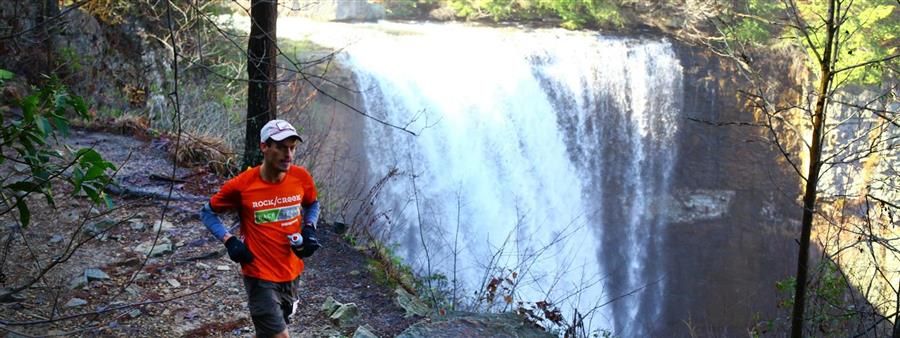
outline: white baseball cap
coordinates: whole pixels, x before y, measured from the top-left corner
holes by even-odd
[[[265,143],[268,139],[272,139],[274,141],[281,141],[291,137],[297,137],[302,142],[303,142],[296,130],[291,124],[284,120],[276,119],[268,122],[262,127],[260,135],[260,143]]]

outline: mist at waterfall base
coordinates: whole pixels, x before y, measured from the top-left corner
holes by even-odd
[[[666,224],[659,198],[668,194],[671,173],[677,159],[673,145],[681,113],[682,69],[668,41],[629,39],[558,30],[526,31],[424,24],[409,34],[372,34],[347,45],[339,57],[353,69],[366,114],[418,133],[418,137],[368,119],[365,129],[365,151],[372,183],[396,167],[402,174],[392,179],[379,196],[379,232],[398,245],[397,253],[424,275],[440,273],[464,287],[454,296],[471,301],[492,277],[517,277],[500,286],[515,286],[513,303],[551,300],[570,320],[577,309],[590,329],[606,329],[622,336],[642,336],[652,331],[667,294],[659,232]],[[507,304],[501,297],[497,297],[498,308]]]

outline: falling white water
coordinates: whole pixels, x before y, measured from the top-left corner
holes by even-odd
[[[517,301],[554,300],[568,316],[577,308],[582,314],[615,298],[640,290],[592,312],[588,324],[595,329],[605,328],[624,336],[638,336],[650,329],[662,309],[665,286],[657,230],[664,226],[654,201],[668,192],[675,157],[673,144],[681,108],[681,67],[667,41],[614,38],[559,30],[529,30],[468,27],[459,25],[403,24],[330,25],[324,29],[309,32],[311,23],[280,19],[278,36],[310,39],[317,43],[344,49],[339,58],[353,69],[367,114],[417,133],[417,137],[368,119],[365,129],[368,164],[373,181],[382,177],[395,166],[405,174],[386,186],[378,208],[386,217],[378,221],[388,240],[399,245],[398,253],[422,273],[439,272],[453,279],[454,273],[472,296],[495,271],[487,272],[487,267],[502,267],[518,272]]]

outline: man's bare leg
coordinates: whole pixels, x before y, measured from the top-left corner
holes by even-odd
[[[282,331],[271,337],[276,338],[289,338],[288,330],[286,329]],[[255,336],[254,334],[253,338],[257,338],[256,334]]]

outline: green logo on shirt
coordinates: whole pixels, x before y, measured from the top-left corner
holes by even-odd
[[[254,212],[255,223],[258,224],[289,220],[298,217],[300,214],[300,206],[298,205],[272,209],[261,210]]]

